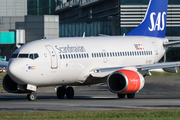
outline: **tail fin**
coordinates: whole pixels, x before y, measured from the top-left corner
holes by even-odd
[[[140,25],[128,33],[126,36],[147,36],[156,37],[160,37],[164,38],[165,37],[166,27],[167,8],[168,6],[168,0],[150,0],[146,13],[144,19]]]

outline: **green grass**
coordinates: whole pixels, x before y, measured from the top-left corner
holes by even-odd
[[[53,112],[0,112],[0,120],[42,120],[84,120],[180,120],[180,110],[120,110],[118,111],[79,111]]]
[[[179,73],[173,73],[163,72],[159,72],[151,71],[149,72],[153,75],[151,76],[180,76],[180,71],[177,72]]]
[[[1,79],[8,73],[0,73],[0,79]]]
[[[8,73],[0,73],[0,79],[4,79],[2,78]],[[5,92],[5,91],[3,87],[1,83],[0,85],[0,92]]]
[[[5,92],[4,88],[3,87],[1,83],[0,85],[0,92]]]

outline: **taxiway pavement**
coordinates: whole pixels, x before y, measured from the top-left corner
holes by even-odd
[[[56,94],[53,87],[44,88],[40,88],[38,91],[38,97],[36,101],[29,101],[26,99],[26,95],[11,94],[9,93],[4,92],[0,93],[0,111],[65,111],[88,110],[109,110],[132,109],[180,109],[180,76],[164,76],[166,77],[160,76],[152,76],[146,78],[146,83],[143,89],[138,93],[136,95],[135,99],[118,99],[116,95],[116,94],[111,93],[105,85],[93,86],[90,87],[86,86],[79,87],[75,87],[75,95],[74,99],[57,99]]]

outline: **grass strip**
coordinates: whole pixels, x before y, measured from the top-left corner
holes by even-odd
[[[0,86],[0,92],[6,92],[3,87],[1,83]]]
[[[153,75],[151,76],[180,76],[180,71],[177,72],[179,73],[175,73],[163,72],[159,72],[151,71],[149,72]]]
[[[179,120],[180,118],[180,110],[171,110],[167,109],[169,110],[128,110],[110,111],[74,111],[56,112],[0,112],[0,120],[41,120],[57,120],[61,119],[66,120],[106,120],[147,120]]]
[[[8,73],[0,73],[0,79],[1,79]]]

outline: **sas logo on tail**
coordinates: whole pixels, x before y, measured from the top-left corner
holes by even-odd
[[[160,31],[160,30],[163,31],[165,27],[165,21],[166,23],[165,18],[166,12],[163,12],[162,15],[160,11],[156,16],[156,13],[154,12],[153,11],[150,15],[151,27],[148,27],[149,31],[157,31],[155,30]],[[155,19],[153,18],[156,18],[156,21],[154,21]],[[162,21],[162,25],[161,23]]]

